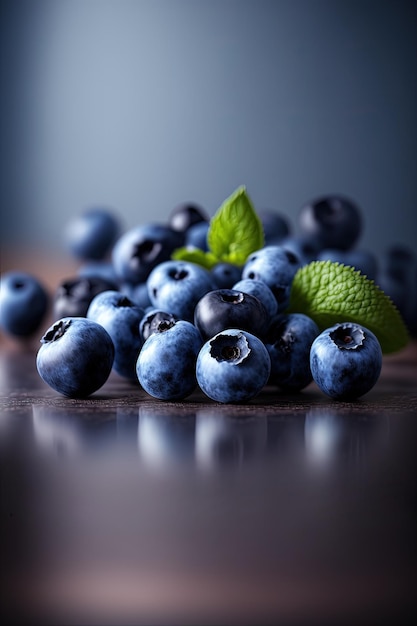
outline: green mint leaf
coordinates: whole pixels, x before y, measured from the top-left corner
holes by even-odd
[[[288,312],[298,312],[306,314],[315,320],[321,331],[339,322],[350,321],[360,324],[372,331],[377,337],[381,345],[382,351],[386,354],[398,351],[407,345],[409,338],[406,326],[398,310],[388,296],[373,282],[352,267],[329,261],[314,261],[299,269],[295,276],[293,281]]]
[[[182,260],[190,262],[195,263],[209,270],[220,261],[211,253],[197,248],[182,247],[175,250],[172,255],[172,259],[177,260]]]
[[[264,235],[262,223],[255,210],[244,186],[240,186],[231,196],[225,200],[211,220],[207,237],[209,250],[219,261],[231,263],[240,266],[244,264],[250,253],[263,247],[264,243]]]

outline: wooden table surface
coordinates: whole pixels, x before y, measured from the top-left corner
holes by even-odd
[[[196,392],[182,403],[163,403],[150,398],[143,390],[113,374],[101,390],[86,400],[68,400],[46,386],[35,371],[36,342],[21,347],[2,337],[0,344],[0,411],[2,605],[9,624],[93,625],[122,624],[148,625],[309,624],[412,624],[417,614],[417,344],[384,359],[381,377],[372,391],[354,403],[337,403],[325,397],[313,383],[299,394],[287,395],[269,387],[248,405],[222,406]]]

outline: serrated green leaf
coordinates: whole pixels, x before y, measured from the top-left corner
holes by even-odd
[[[219,261],[231,263],[240,266],[244,264],[250,253],[263,247],[264,243],[264,235],[262,223],[255,210],[244,186],[241,186],[230,196],[223,203],[211,220],[207,236],[209,250]]]
[[[171,256],[175,260],[182,260],[190,262],[195,263],[207,269],[211,269],[217,262],[218,264],[218,259],[214,255],[210,253],[197,248],[191,248],[183,247],[175,250]]]
[[[355,322],[371,330],[377,337],[381,345],[382,351],[386,354],[398,351],[405,347],[409,340],[407,329],[399,312],[389,297],[373,282],[352,267],[329,261],[314,261],[299,269],[295,276],[293,281],[288,312],[298,312],[306,314],[315,320],[321,331],[337,323],[347,321]]]

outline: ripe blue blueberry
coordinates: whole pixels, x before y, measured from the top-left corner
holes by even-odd
[[[217,288],[221,289],[225,288],[226,289],[232,288],[234,284],[240,280],[241,276],[241,268],[233,264],[226,262],[220,262],[212,267],[211,272],[212,277]]]
[[[334,248],[344,250],[352,248],[357,241],[362,231],[362,217],[360,209],[352,200],[340,195],[330,195],[318,198],[304,205],[301,209],[298,216],[299,227],[302,235],[313,236],[318,238],[321,243],[321,248]]]
[[[119,290],[123,293],[137,305],[145,310],[152,306],[148,293],[147,285],[146,281],[136,284],[124,283],[120,285]]]
[[[257,212],[263,226],[265,245],[276,244],[286,237],[289,236],[291,231],[290,224],[286,216],[273,209],[262,209]]]
[[[375,280],[378,272],[378,264],[376,256],[371,251],[363,249],[354,249],[346,251],[326,248],[320,251],[317,256],[317,260],[327,260],[344,264],[345,265],[351,266],[365,275],[371,280]]]
[[[1,277],[0,286],[0,328],[7,334],[16,338],[23,338],[31,336],[40,326],[46,315],[49,303],[49,296],[46,289],[36,277],[25,272],[17,271],[5,272]]]
[[[299,391],[307,386],[312,380],[309,360],[311,345],[320,332],[316,323],[309,317],[300,313],[279,315],[271,325],[264,341],[271,359],[271,371],[269,383],[291,392]]]
[[[170,227],[175,230],[184,233],[195,224],[209,221],[209,217],[203,208],[199,205],[195,203],[184,202],[177,205],[170,211],[168,222]]]
[[[170,259],[172,252],[184,243],[184,235],[163,224],[147,223],[132,228],[123,234],[115,243],[112,253],[112,260],[116,275],[120,282],[135,284],[146,281],[152,269],[162,262]]]
[[[194,323],[205,340],[228,328],[237,328],[248,331],[260,337],[264,336],[269,324],[269,315],[261,301],[255,296],[245,292],[232,289],[218,289],[207,292],[196,304],[194,312]]]
[[[246,278],[239,280],[232,286],[232,290],[237,290],[256,297],[261,301],[265,308],[270,319],[272,319],[276,314],[278,309],[278,305],[275,297],[271,290],[266,283],[260,280]]]
[[[317,385],[326,395],[337,400],[352,400],[358,398],[368,392],[375,384],[379,377],[382,365],[382,354],[381,347],[377,338],[369,329],[355,323],[347,322],[335,325],[325,330],[317,336],[311,347],[310,354],[310,365],[313,378]]]
[[[376,281],[383,290],[393,301],[399,310],[405,322],[412,337],[417,337],[417,254],[412,250],[406,246],[397,244],[392,246],[385,251],[381,258],[381,264]]]
[[[291,287],[296,272],[301,266],[300,259],[292,252],[284,248],[280,245],[269,245],[249,255],[242,269],[242,279],[254,279],[263,281],[268,285],[277,300],[279,312],[284,311],[287,307],[289,303]]]
[[[321,249],[321,244],[317,237],[310,235],[291,235],[280,241],[280,245],[285,249],[293,253],[300,261],[303,266],[317,259],[318,254]]]
[[[51,388],[67,397],[87,397],[102,387],[108,378],[112,368],[114,356],[114,346],[110,336],[100,324],[82,317],[67,317],[57,321],[47,330],[41,340],[42,344],[37,354],[36,364],[39,375]]]
[[[150,308],[144,315],[139,325],[139,331],[143,341],[144,341],[152,334],[156,332],[160,332],[160,328],[164,328],[159,326],[162,321],[166,324],[172,325],[178,318],[170,313],[158,309]]]
[[[58,286],[55,292],[53,302],[53,315],[54,319],[59,319],[63,317],[85,317],[89,306],[93,298],[100,293],[104,291],[117,289],[115,284],[106,279],[97,276],[93,277],[77,276],[73,278],[63,280]]]
[[[187,230],[185,234],[185,245],[190,248],[196,248],[204,251],[208,251],[208,245],[207,236],[209,228],[209,222],[202,221],[197,223],[190,226]]]
[[[194,309],[197,303],[204,294],[213,289],[213,282],[209,271],[199,265],[185,261],[171,261],[161,263],[151,271],[147,281],[149,298],[153,306],[173,314],[177,317],[192,322],[194,317]]]
[[[197,386],[196,375],[196,359],[203,342],[200,334],[192,323],[184,320],[172,321],[159,321],[157,328],[146,339],[138,356],[136,366],[136,372],[139,383],[148,394],[157,399],[167,401],[183,399],[192,393]]]
[[[136,381],[136,372],[135,368],[137,357],[142,346],[142,341],[139,331],[139,324],[145,312],[125,295],[117,291],[109,290],[101,293],[94,297],[87,311],[87,317],[103,326],[112,338],[115,350],[113,369],[122,377]]]
[[[64,235],[67,247],[74,256],[81,259],[101,260],[109,253],[119,233],[120,225],[118,220],[111,210],[103,208],[92,208],[86,210],[82,213],[71,220],[66,227]]]
[[[219,333],[205,343],[198,354],[196,370],[198,384],[204,393],[214,401],[222,403],[244,403],[254,398],[262,389],[267,382],[270,374],[271,363],[267,349],[261,340],[251,333],[237,329],[228,329]]]

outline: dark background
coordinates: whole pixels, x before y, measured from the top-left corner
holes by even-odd
[[[198,201],[211,215],[236,187],[245,183],[256,208],[274,208],[288,215],[294,224],[302,203],[324,193],[339,192],[354,198],[364,211],[365,229],[359,244],[378,253],[399,241],[415,249],[417,196],[417,2],[402,0],[217,0],[207,1],[175,0],[10,0],[1,2],[1,235],[4,243],[60,248],[63,225],[71,215],[98,203],[119,211],[125,229],[142,221],[163,220],[177,203],[186,200]]]

